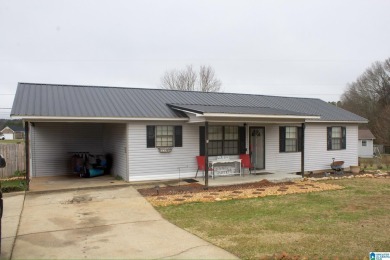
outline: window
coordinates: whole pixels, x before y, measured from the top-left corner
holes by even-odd
[[[208,137],[209,137],[208,152],[209,156],[224,155],[231,155],[238,154],[238,126],[209,126]]]
[[[209,137],[208,152],[209,155],[220,155],[222,154],[223,138],[223,127],[221,126],[209,126],[208,137]]]
[[[327,130],[327,150],[339,150],[346,149],[346,128],[344,127],[328,127]]]
[[[156,126],[156,141],[155,146],[158,147],[173,147],[174,134],[173,133],[174,129],[173,126]]]
[[[182,126],[167,126],[163,125],[165,126],[147,126],[147,148],[160,147],[182,147]]]
[[[246,148],[246,130],[245,126],[209,126],[208,135],[209,140],[208,147],[208,155],[212,156],[225,155],[236,155],[240,153],[245,153],[247,149]],[[199,155],[205,155],[205,127],[200,125],[199,130]]]
[[[288,152],[296,152],[297,150],[297,127],[286,127],[286,140],[285,147],[286,147],[285,151]]]
[[[280,152],[299,152],[303,149],[301,149],[302,136],[303,134],[302,127],[290,126],[284,126],[279,128],[280,133],[280,139],[279,137],[280,145]]]
[[[362,140],[362,146],[367,146],[367,140]]]
[[[232,154],[237,154],[238,152],[238,127],[234,126],[225,126],[224,129],[225,129],[224,134],[224,151],[223,153],[227,155]]]

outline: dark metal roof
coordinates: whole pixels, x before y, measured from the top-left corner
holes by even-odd
[[[188,104],[169,104],[170,107],[174,108],[202,114],[207,113],[215,113],[238,114],[247,114],[270,115],[282,115],[307,116],[311,116],[311,115],[303,113],[280,109],[265,107],[259,107],[237,106],[230,106],[210,105]]]
[[[253,107],[254,110],[267,108],[288,111],[299,114],[319,115],[321,121],[340,121],[361,122],[367,120],[359,116],[318,99],[270,96],[232,93],[218,93],[156,89],[126,88],[70,85],[19,83],[10,116],[31,117],[91,117],[144,118],[177,118],[186,117],[183,113],[173,110],[166,104],[177,104],[211,106],[220,109],[231,107]]]

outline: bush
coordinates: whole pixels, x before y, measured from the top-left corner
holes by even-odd
[[[21,170],[23,171],[16,170],[18,171],[15,171],[13,176],[16,177],[22,177],[26,176],[26,170]]]

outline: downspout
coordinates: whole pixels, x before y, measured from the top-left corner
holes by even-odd
[[[305,159],[304,161],[305,153],[305,123],[302,123],[301,128],[302,126],[302,130],[301,145],[301,173],[302,177],[304,177],[305,165]]]
[[[208,135],[208,123],[206,120],[205,125],[205,169],[205,189],[208,189],[208,179],[209,175],[208,172],[209,168],[208,157],[208,142],[209,144]]]
[[[29,190],[30,176],[31,172],[30,171],[30,134],[29,122],[26,122],[24,123],[25,127],[25,156],[26,164],[25,162],[26,168],[26,177],[27,187],[27,191]]]

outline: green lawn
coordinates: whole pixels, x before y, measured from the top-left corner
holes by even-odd
[[[318,258],[361,259],[368,258],[369,251],[390,251],[390,179],[365,179],[346,179],[331,182],[347,187],[342,190],[280,196],[273,196],[261,198],[225,201],[209,203],[195,203],[164,207],[158,207],[157,210],[167,219],[173,223],[226,250],[244,259],[267,258],[267,256],[280,255],[283,251],[290,257],[313,259]]]
[[[13,140],[0,140],[0,144],[12,144],[19,143],[23,143],[25,142],[24,139],[17,139]]]
[[[27,189],[27,184],[26,180],[12,180],[8,181],[1,180],[0,183],[2,192],[6,193],[8,192],[23,191]]]

